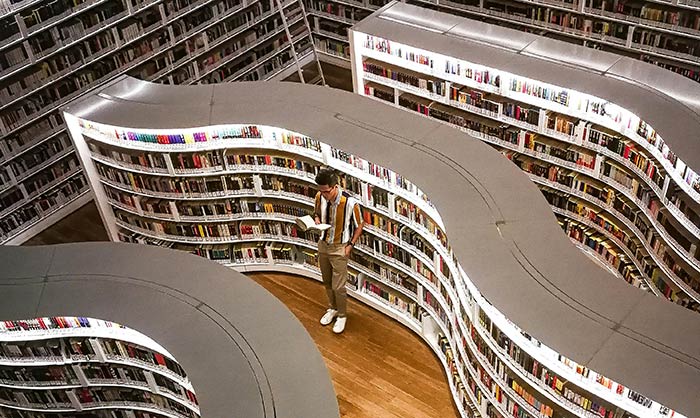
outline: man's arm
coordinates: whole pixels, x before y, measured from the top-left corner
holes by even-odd
[[[316,224],[320,224],[321,222],[321,212],[320,208],[321,204],[321,195],[318,191],[315,197],[314,216],[314,220]]]
[[[346,256],[349,256],[352,249],[359,239],[362,233],[363,228],[364,224],[362,214],[359,203],[355,203],[353,210],[353,221],[356,227],[348,245],[346,245],[345,250]]]
[[[352,239],[351,237],[351,242],[354,246],[356,244],[360,237],[362,233],[364,222],[360,220],[359,225],[355,230]]]

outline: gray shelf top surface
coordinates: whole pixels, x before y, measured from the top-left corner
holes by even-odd
[[[622,282],[592,262],[572,244],[560,228],[551,209],[537,188],[520,169],[486,144],[451,127],[355,94],[329,88],[281,82],[247,83],[189,86],[166,86],[123,77],[96,93],[72,104],[64,111],[90,121],[122,127],[160,129],[202,127],[228,123],[259,124],[284,128],[306,135],[405,175],[428,195],[443,219],[451,246],[465,272],[487,300],[524,331],[566,356],[690,417],[700,410],[700,317],[695,313]]]
[[[586,93],[609,101],[629,110],[654,127],[675,154],[696,172],[700,172],[700,84],[690,79],[657,66],[635,59],[570,43],[407,4],[396,2],[387,5],[351,27],[355,31],[381,37],[404,44],[556,85]]]
[[[172,354],[185,370],[192,383],[200,404],[201,416],[206,418],[339,417],[338,405],[328,371],[315,343],[295,316],[276,298],[245,275],[200,257],[159,247],[118,243],[82,243],[35,247],[0,247],[0,319],[24,319],[42,316],[85,316],[110,320],[127,326],[152,338]]]

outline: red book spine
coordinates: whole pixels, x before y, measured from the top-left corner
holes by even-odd
[[[165,357],[163,357],[163,355],[158,353],[154,353],[154,354],[156,358],[156,363],[160,364],[161,366],[165,366]]]

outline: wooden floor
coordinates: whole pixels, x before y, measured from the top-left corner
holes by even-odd
[[[445,374],[439,361],[423,340],[401,325],[369,307],[351,299],[348,308],[348,320],[346,331],[340,335],[333,334],[331,326],[322,327],[318,322],[326,307],[324,290],[319,282],[291,275],[258,273],[249,276],[277,297],[298,317],[318,346],[330,371],[343,418],[450,418],[459,416],[453,405]],[[104,241],[108,239],[95,205],[91,202],[30,240],[24,245],[37,245],[87,241]]]
[[[362,303],[349,299],[348,320],[345,332],[339,336],[332,332],[331,325],[324,327],[319,324],[319,320],[327,307],[326,296],[321,283],[305,278],[274,273],[258,273],[248,275],[277,297],[298,317],[318,346],[330,371],[334,383],[342,418],[397,418],[401,417],[422,418],[446,418],[459,416],[453,405],[448,385],[440,362],[423,340],[401,325]]]

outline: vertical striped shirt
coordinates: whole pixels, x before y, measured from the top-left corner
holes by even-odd
[[[321,240],[325,240],[328,244],[338,244],[350,242],[356,228],[358,228],[362,220],[362,215],[359,203],[355,198],[351,196],[346,192],[339,188],[337,196],[334,202],[330,202],[318,192],[315,198],[315,207],[314,214],[320,218],[321,222],[332,226],[321,234]]]

